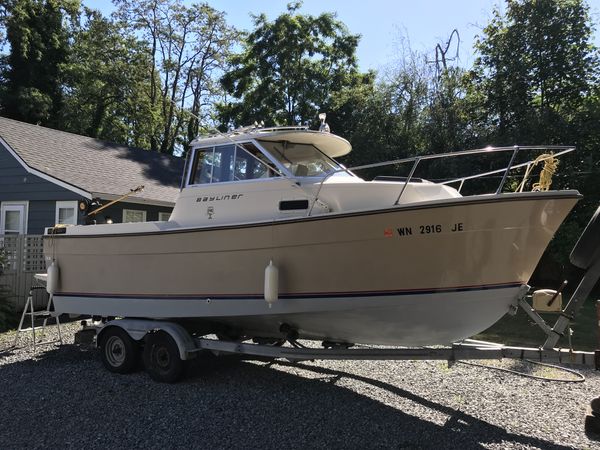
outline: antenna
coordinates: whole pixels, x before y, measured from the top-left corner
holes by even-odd
[[[319,130],[321,132],[328,133],[330,132],[330,128],[328,124],[326,122],[326,113],[320,113],[318,116],[321,122],[321,124]]]

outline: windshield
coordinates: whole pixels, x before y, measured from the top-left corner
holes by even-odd
[[[279,142],[265,141],[260,140],[259,143],[288,170],[295,176],[304,177],[309,177],[324,176],[337,170],[343,170],[343,167],[338,164],[332,159],[328,157],[317,149],[314,145],[295,143],[284,141]],[[348,172],[341,172],[338,174],[349,176]]]

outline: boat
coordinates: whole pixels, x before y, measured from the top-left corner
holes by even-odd
[[[304,127],[246,128],[199,138],[191,143],[179,196],[169,221],[53,227],[46,230],[44,246],[56,314],[171,320],[180,323],[197,336],[214,333],[224,339],[253,339],[275,343],[286,337],[317,340],[343,345],[352,343],[415,346],[452,343],[483,331],[516,307],[528,288],[527,284],[546,247],[581,195],[575,190],[549,191],[548,179],[540,190],[524,192],[525,181],[516,192],[507,192],[506,183],[514,172],[526,168],[528,172],[540,159],[517,164],[519,154],[542,151],[546,162],[570,151],[571,147],[505,147],[420,156],[350,169],[335,160],[351,152],[351,143],[322,127],[318,132]],[[511,157],[507,167],[451,180],[431,181],[414,177],[420,162],[436,159],[490,155]],[[408,177],[377,177],[368,181],[356,175],[359,170],[406,164],[411,168]],[[494,192],[463,195],[463,184],[481,176],[494,176],[501,180]]]

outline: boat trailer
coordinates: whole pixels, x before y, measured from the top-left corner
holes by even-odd
[[[600,351],[588,352],[562,348],[524,347],[510,346],[468,339],[448,346],[415,348],[368,346],[360,345],[348,347],[341,343],[330,348],[308,347],[295,340],[287,341],[292,346],[283,346],[231,341],[205,337],[194,338],[180,325],[173,322],[137,319],[118,319],[102,324],[86,324],[79,334],[89,333],[87,339],[79,338],[79,342],[92,342],[95,335],[97,344],[101,349],[101,355],[104,366],[112,372],[126,373],[132,370],[122,367],[127,360],[140,359],[132,355],[134,342],[144,342],[143,359],[146,370],[156,382],[173,382],[179,379],[183,371],[183,361],[194,359],[200,353],[211,353],[215,355],[233,355],[263,359],[283,359],[293,362],[312,360],[442,360],[451,365],[455,362],[465,360],[497,360],[506,359],[525,360],[543,363],[572,364],[600,370]]]
[[[553,362],[582,365],[596,368],[596,352],[588,352],[574,351],[567,349],[548,349],[505,346],[484,341],[468,340],[454,344],[450,347],[400,348],[389,348],[367,347],[330,349],[326,348],[315,348],[273,347],[255,344],[239,343],[208,339],[197,339],[198,348],[194,351],[208,350],[215,354],[234,354],[273,358],[281,358],[296,362],[307,360],[445,360],[450,363],[462,360],[518,359],[542,362]]]

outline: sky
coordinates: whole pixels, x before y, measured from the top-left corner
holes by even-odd
[[[443,47],[454,29],[458,30],[461,42],[459,48],[459,66],[470,67],[474,60],[473,45],[475,38],[490,20],[495,5],[500,4],[499,0],[321,0],[304,0],[300,13],[317,15],[323,12],[335,12],[340,20],[345,23],[351,33],[362,35],[357,51],[359,67],[364,71],[371,69],[381,71],[399,59],[403,47],[435,57],[435,47],[439,42]],[[271,20],[286,10],[286,5],[292,0],[208,0],[208,4],[218,10],[226,12],[228,23],[242,29],[252,29],[251,14],[265,13]],[[114,10],[111,0],[83,0],[84,4],[95,9],[99,9],[107,15]],[[588,0],[593,21],[598,29],[600,22],[600,0]],[[594,43],[600,47],[600,29],[594,32]],[[454,54],[456,50],[451,50],[447,55]],[[192,0],[183,0],[189,5]]]

